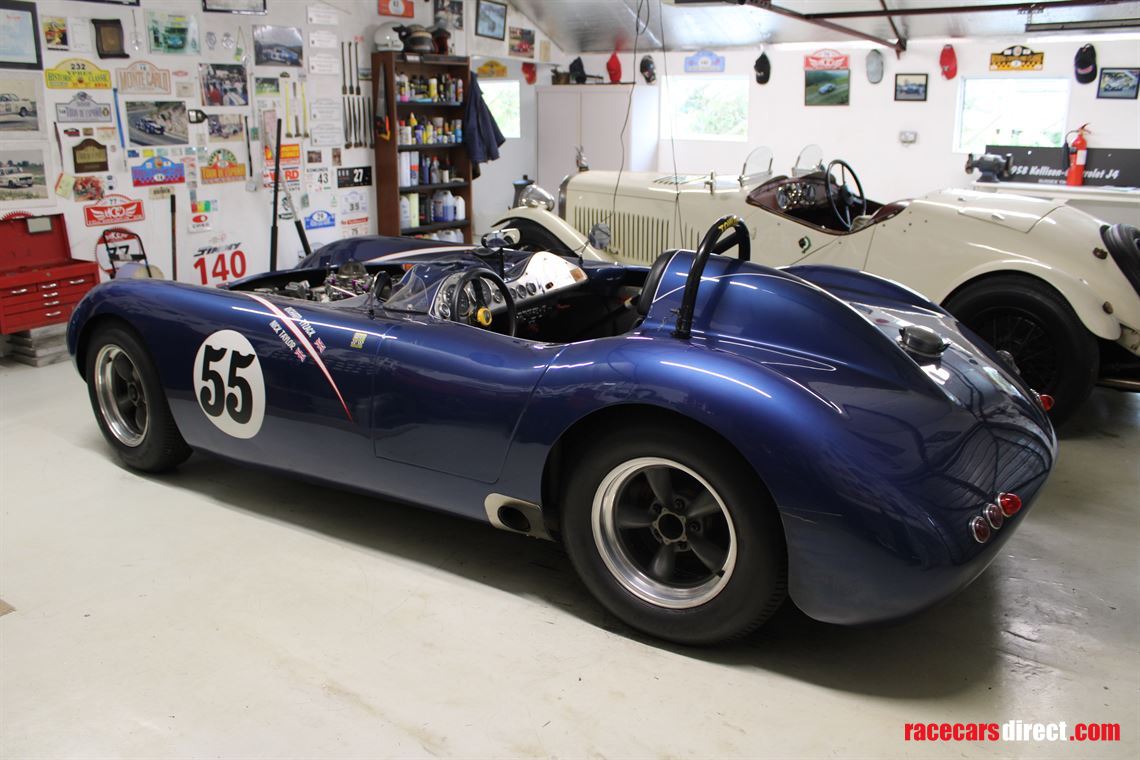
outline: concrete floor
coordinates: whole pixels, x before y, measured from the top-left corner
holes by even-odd
[[[68,363],[39,369],[0,363],[0,595],[15,611],[0,615],[0,757],[88,757],[641,756],[916,756],[1137,757],[1140,741],[1140,397],[1099,390],[1086,410],[1088,419],[1065,437],[1057,470],[1039,503],[1003,556],[963,595],[904,624],[851,630],[812,622],[788,606],[759,634],[735,647],[693,651],[646,640],[624,629],[587,596],[558,547],[495,531],[487,526],[290,481],[199,456],[169,477],[143,477],[116,466],[93,421],[84,388]],[[1118,744],[904,743],[904,722],[1012,721],[1120,722],[1124,741]]]

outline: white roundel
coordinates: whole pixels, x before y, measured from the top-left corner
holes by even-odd
[[[214,425],[227,434],[242,439],[252,438],[258,433],[263,422],[265,405],[265,388],[263,375],[255,349],[245,336],[233,330],[222,330],[213,333],[203,341],[195,357],[193,383],[195,396],[202,410]]]

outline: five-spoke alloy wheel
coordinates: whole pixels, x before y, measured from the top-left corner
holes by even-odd
[[[152,360],[138,335],[127,326],[119,324],[107,324],[96,330],[85,342],[85,376],[87,380],[90,400],[101,432],[123,462],[130,467],[147,472],[160,472],[175,467],[190,455],[191,451],[178,430]]]
[[[567,456],[573,470],[566,474],[561,501],[561,538],[582,581],[610,612],[632,627],[658,637],[685,644],[710,644],[743,636],[758,627],[780,606],[786,595],[786,547],[778,510],[754,470],[731,445],[684,419],[651,419],[582,437]]]

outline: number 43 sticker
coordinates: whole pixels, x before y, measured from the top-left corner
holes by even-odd
[[[264,419],[265,397],[264,379],[256,352],[247,337],[233,330],[221,330],[208,336],[198,350],[194,365],[194,393],[202,410],[214,425],[230,436],[245,439],[251,438],[258,433]]]

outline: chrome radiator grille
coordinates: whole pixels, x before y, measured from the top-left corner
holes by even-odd
[[[699,241],[699,232],[687,225],[683,226],[684,232],[683,239],[679,242],[673,232],[672,220],[619,211],[614,212],[609,208],[591,208],[578,205],[573,209],[571,225],[586,234],[595,223],[603,222],[610,226],[612,234],[611,250],[627,263],[651,265],[663,251],[680,247],[695,248]]]

